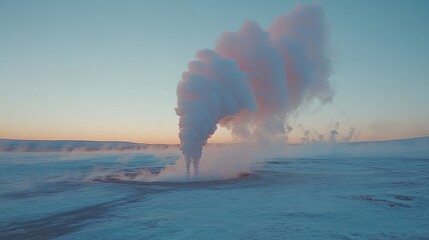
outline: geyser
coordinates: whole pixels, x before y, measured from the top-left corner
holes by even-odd
[[[313,4],[305,5],[299,4],[283,16],[279,16],[267,29],[262,28],[257,22],[249,21],[245,22],[237,32],[224,32],[218,40],[214,50],[206,49],[198,51],[196,55],[196,60],[190,62],[187,71],[183,73],[182,78],[177,87],[177,104],[176,113],[180,116],[179,125],[180,150],[183,154],[186,164],[187,177],[189,176],[191,162],[194,169],[194,175],[198,175],[199,163],[203,149],[211,135],[215,132],[218,124],[231,130],[232,134],[241,139],[251,141],[257,139],[280,141],[285,141],[287,131],[285,125],[285,121],[289,115],[305,102],[318,99],[323,103],[330,101],[334,94],[328,80],[331,73],[331,64],[327,48],[327,31],[322,8],[320,4]]]

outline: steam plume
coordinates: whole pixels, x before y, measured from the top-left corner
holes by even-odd
[[[231,130],[232,134],[242,139],[284,140],[287,133],[285,121],[289,114],[296,110],[302,103],[317,99],[324,103],[330,101],[334,94],[330,86],[328,79],[331,73],[331,64],[326,48],[327,36],[322,7],[317,4],[303,5],[299,4],[285,15],[277,18],[272,25],[265,29],[255,22],[251,21],[245,22],[237,32],[224,32],[220,37],[214,50],[205,49],[196,53],[196,60],[189,63],[188,70],[184,72],[177,88],[177,104],[176,113],[180,116],[179,127],[180,148],[185,158],[188,177],[192,161],[195,174],[198,174],[199,162],[202,154],[202,150],[208,139],[215,131],[218,124],[226,127]]]

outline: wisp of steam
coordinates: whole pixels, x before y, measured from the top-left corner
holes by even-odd
[[[196,52],[196,59],[190,62],[177,87],[177,104],[176,113],[180,117],[179,126],[180,149],[185,159],[187,176],[189,176],[191,163],[194,169],[194,175],[198,175],[199,163],[203,149],[211,135],[216,131],[218,124],[229,129],[234,136],[247,141],[257,139],[281,141],[286,139],[287,129],[284,124],[288,116],[304,103],[317,99],[324,103],[330,101],[334,94],[328,79],[332,71],[327,46],[327,27],[324,21],[323,9],[320,4],[298,5],[285,15],[279,17],[266,29],[253,21],[246,21],[237,32],[223,32],[213,49],[204,49]]]

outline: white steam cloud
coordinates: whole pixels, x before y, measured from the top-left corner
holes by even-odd
[[[327,30],[322,7],[317,4],[303,5],[299,4],[285,15],[277,18],[267,29],[262,28],[258,23],[250,21],[245,22],[237,32],[224,32],[220,37],[214,50],[205,49],[197,52],[195,60],[189,63],[188,70],[184,72],[177,88],[177,104],[176,113],[180,116],[179,127],[180,149],[184,156],[188,177],[189,175],[191,162],[194,168],[194,175],[198,174],[200,160],[204,146],[219,124],[230,129],[233,135],[245,140],[259,139],[271,141],[285,140],[287,132],[285,121],[290,113],[294,111],[305,102],[318,99],[323,103],[330,101],[334,94],[328,80],[331,73],[331,65],[327,49]]]

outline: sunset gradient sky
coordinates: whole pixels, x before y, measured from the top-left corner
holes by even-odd
[[[277,16],[285,14],[297,1],[199,1],[193,0],[175,1],[63,0],[1,0],[0,5],[0,138],[27,139],[117,140],[152,143],[178,143],[178,118],[175,113],[177,84],[198,49],[212,48],[223,31],[236,31],[245,20],[255,20],[266,28]],[[339,138],[347,135],[351,127],[356,129],[352,141],[379,140],[423,136],[429,136],[429,1],[421,0],[409,1],[319,1],[324,7],[330,33],[334,72],[331,78],[336,94],[332,103],[322,106],[316,102],[300,109],[296,116],[290,118],[289,123],[293,128],[290,137],[290,142],[299,142],[305,130],[325,134],[339,126]],[[219,129],[211,141],[223,142],[231,140],[226,129]]]

